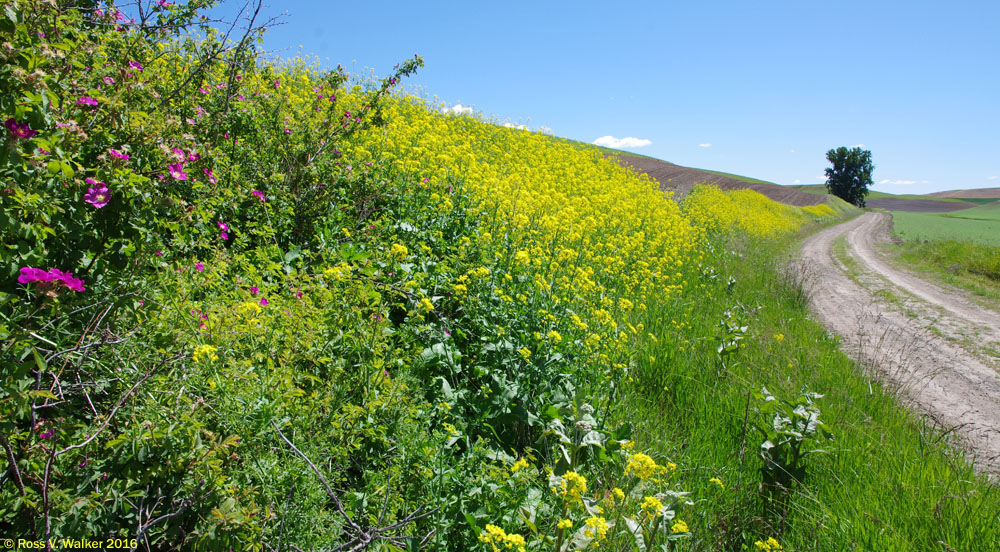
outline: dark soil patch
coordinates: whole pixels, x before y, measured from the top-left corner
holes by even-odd
[[[877,198],[866,201],[867,206],[871,208],[880,208],[892,211],[921,212],[951,212],[975,207],[976,203],[966,202],[957,202],[930,200],[891,198]]]
[[[969,189],[965,190],[953,190],[931,193],[926,195],[936,197],[966,199],[970,198],[979,199],[1000,199],[1000,188],[995,187],[993,188]]]

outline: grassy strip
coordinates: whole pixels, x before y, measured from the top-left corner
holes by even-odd
[[[661,339],[646,341],[639,368],[619,416],[637,421],[640,442],[655,443],[659,451],[693,472],[688,486],[711,506],[698,509],[712,514],[699,518],[697,549],[739,549],[749,535],[772,534],[794,550],[928,550],[933,549],[990,550],[994,543],[1000,508],[1000,495],[987,481],[974,475],[960,455],[946,445],[947,438],[898,405],[892,392],[861,372],[821,327],[808,319],[805,294],[793,279],[781,273],[779,251],[788,251],[791,240],[766,243],[740,240],[714,249],[711,259],[720,270],[717,278],[706,278],[704,292],[681,308],[696,314],[679,325],[670,316],[680,305],[650,305],[650,330]],[[834,428],[836,440],[822,445],[825,452],[807,457],[805,483],[771,506],[758,489],[762,480],[758,447],[764,439],[754,425],[768,422],[754,411],[762,403],[751,394],[764,386],[778,397],[791,399],[804,388],[825,394],[818,402],[824,420]],[[735,307],[741,319],[736,326],[747,326],[736,352],[723,361],[716,349],[725,334],[726,313]],[[723,490],[708,481],[718,477],[727,487]]]
[[[907,241],[900,245],[888,245],[882,249],[894,263],[920,275],[969,292],[989,308],[1000,309],[1000,276],[994,267],[1000,257],[1000,248],[988,246],[968,241],[942,240],[931,241]]]

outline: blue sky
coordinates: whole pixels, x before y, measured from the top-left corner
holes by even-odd
[[[273,0],[268,15],[287,13],[284,24],[268,30],[264,47],[277,56],[316,55],[324,64],[385,74],[398,62],[418,52],[427,64],[407,85],[451,105],[471,106],[482,115],[535,128],[548,127],[554,135],[590,142],[605,136],[649,141],[648,145],[628,149],[683,165],[725,171],[785,184],[822,182],[827,149],[862,144],[874,154],[876,189],[894,193],[921,193],[949,189],[1000,186],[1000,2],[851,1],[673,2],[337,2],[302,0]]]

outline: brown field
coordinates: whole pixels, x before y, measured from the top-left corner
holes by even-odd
[[[881,198],[869,199],[866,203],[868,208],[880,208],[892,211],[923,212],[949,212],[971,208],[976,206],[976,203],[955,201],[951,202],[932,200],[893,198]]]
[[[964,190],[953,190],[938,192],[927,194],[929,196],[945,198],[956,198],[960,199],[967,198],[995,198],[1000,199],[1000,187],[992,188],[970,189]]]

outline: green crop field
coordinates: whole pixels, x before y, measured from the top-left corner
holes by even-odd
[[[897,211],[892,212],[896,234],[905,241],[914,240],[967,240],[1000,247],[1000,208],[981,206],[974,208],[945,214],[935,213],[917,213]]]

